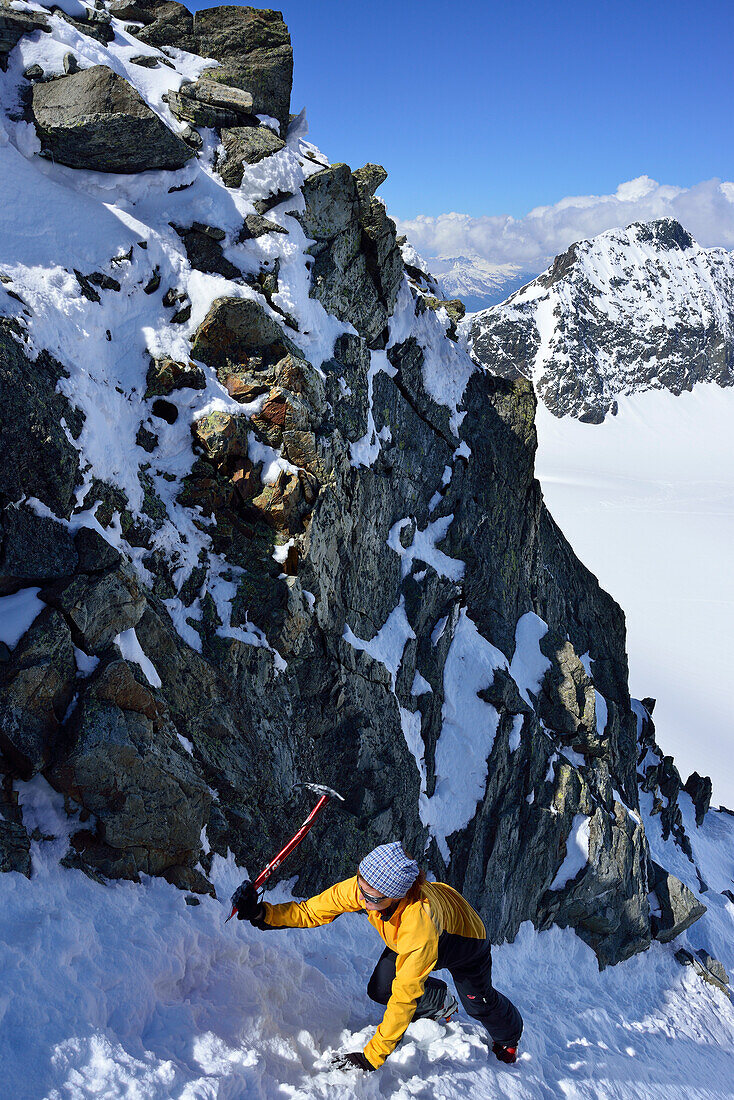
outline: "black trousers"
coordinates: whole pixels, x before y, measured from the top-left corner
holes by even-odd
[[[493,987],[491,979],[491,948],[488,940],[478,940],[445,932],[440,935],[437,969],[449,969],[465,1012],[484,1026],[493,1041],[510,1044],[516,1043],[522,1034],[523,1022],[519,1011],[508,998]],[[378,961],[367,987],[368,996],[379,1004],[388,1004],[395,976],[397,954],[387,947]],[[447,989],[446,982],[430,975],[426,980],[424,991],[418,1001],[413,1019],[435,1016],[443,1004]]]

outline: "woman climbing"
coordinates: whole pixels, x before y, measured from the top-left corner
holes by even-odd
[[[521,1015],[509,999],[493,988],[491,980],[491,950],[481,918],[461,895],[447,884],[427,882],[417,863],[407,856],[398,842],[378,846],[359,863],[358,874],[305,901],[274,904],[259,901],[254,885],[245,882],[231,898],[239,917],[262,929],[286,927],[310,928],[327,924],[343,913],[364,911],[386,945],[367,986],[368,996],[386,1007],[380,1026],[362,1051],[336,1055],[333,1061],[339,1068],[371,1071],[379,1067],[398,1044],[411,1020],[422,1018],[448,1021],[459,1006],[444,981],[429,975],[436,968],[450,971],[465,1011],[483,1025],[491,1037],[493,1053],[503,1062],[514,1063],[523,1026]]]

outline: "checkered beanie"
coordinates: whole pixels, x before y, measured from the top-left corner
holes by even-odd
[[[373,889],[380,892],[386,897],[401,898],[406,894],[415,881],[419,873],[418,863],[406,856],[399,841],[377,847],[364,857],[359,866],[359,874]]]

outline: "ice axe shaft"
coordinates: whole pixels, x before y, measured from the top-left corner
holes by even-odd
[[[318,801],[308,816],[294,835],[260,873],[253,884],[256,890],[260,889],[288,855],[298,846],[310,830],[320,812],[333,796],[343,802],[343,797],[333,789],[322,785],[305,783],[304,787],[320,794]],[[238,909],[235,905],[225,923],[233,917]]]

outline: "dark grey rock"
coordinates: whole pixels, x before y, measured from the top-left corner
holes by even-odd
[[[22,330],[6,319],[0,319],[0,407],[13,411],[13,415],[4,417],[0,441],[0,505],[4,506],[25,496],[37,497],[57,515],[68,518],[72,508],[79,463],[78,454],[61,426],[63,418],[75,437],[80,433],[83,419],[56,389],[57,383],[65,374],[64,368],[43,351],[34,360],[23,351]]]
[[[193,364],[180,363],[166,356],[162,357],[151,357],[146,379],[146,386],[145,399],[160,396],[167,396],[176,390],[184,388],[203,389],[206,385],[206,379],[203,370]]]
[[[45,609],[19,641],[9,661],[0,667],[0,748],[11,766],[25,780],[46,766],[53,757],[59,736],[60,726],[73,695],[76,669],[71,633],[63,618],[56,611]]]
[[[0,515],[0,595],[13,592],[20,588],[43,583],[69,576],[74,573],[78,560],[72,536],[64,525],[50,517],[40,516],[25,506],[6,508]]]
[[[708,954],[705,950],[701,949],[694,955],[682,948],[675,952],[675,959],[682,965],[692,967],[698,975],[711,984],[718,988],[728,996],[730,996],[729,983],[729,978],[722,964]]]
[[[36,64],[32,64],[26,69],[25,69],[23,74],[26,79],[32,81],[44,79],[44,71],[40,65]]]
[[[70,76],[34,86],[32,109],[36,129],[44,150],[56,160],[71,167],[118,173],[133,173],[158,169],[176,170],[182,167],[193,154],[190,148],[159,119],[130,84],[107,67],[99,65]]]
[[[286,229],[270,220],[258,214],[251,214],[245,216],[243,220],[243,225],[237,237],[238,242],[242,243],[248,240],[254,239],[269,233],[287,233]]]
[[[212,799],[190,756],[178,742],[175,730],[148,687],[142,682],[134,668],[124,661],[114,661],[95,676],[80,702],[74,717],[73,748],[47,775],[54,786],[98,819],[104,844],[128,857],[136,870],[159,875],[170,868],[195,863],[200,849],[200,835]],[[130,866],[112,869],[130,873]]]
[[[712,783],[709,776],[700,776],[695,770],[687,779],[683,789],[691,798],[694,804],[696,817],[696,824],[700,827],[710,806],[712,794]]]
[[[14,790],[10,777],[5,776],[0,783],[0,873],[15,871],[22,874],[27,878],[31,878],[30,839],[23,823],[23,816],[18,801],[17,791]]]
[[[196,224],[189,227],[175,227],[184,244],[189,262],[195,269],[211,274],[219,274],[228,279],[233,280],[241,278],[242,272],[224,256],[222,248],[218,238],[214,237],[209,231],[209,227],[198,228]]]
[[[79,72],[80,68],[76,56],[71,51],[64,53],[63,62],[64,73],[67,75],[72,75]]]
[[[267,127],[237,127],[222,130],[222,143],[224,147],[224,154],[217,163],[217,170],[226,186],[236,188],[241,185],[244,173],[244,164],[255,164],[285,147],[285,143]]]
[[[155,55],[151,54],[145,54],[130,58],[130,63],[138,65],[138,66],[152,69],[160,67],[161,59]]]
[[[118,550],[113,546],[94,528],[82,527],[77,532],[74,539],[75,547],[78,557],[78,572],[83,573],[90,573],[105,572],[116,569],[122,565],[122,558]]]
[[[218,59],[220,68],[207,71],[207,77],[250,92],[253,97],[253,113],[270,115],[279,121],[281,136],[285,136],[289,120],[293,59],[289,33],[280,12],[244,6],[223,6],[196,11],[194,27],[199,55]]]
[[[51,32],[45,16],[39,13],[31,13],[16,11],[7,6],[1,6],[0,11],[0,70],[5,71],[7,67],[7,55],[22,37],[37,30]]]
[[[184,5],[173,0],[164,0],[163,3],[153,2],[139,3],[135,6],[143,12],[134,16],[135,22],[145,22],[145,26],[136,32],[136,37],[147,44],[160,48],[170,46],[196,53],[198,49],[198,43],[193,31],[194,18]]]
[[[658,902],[661,915],[652,915],[651,926],[654,938],[665,943],[669,942],[688,928],[706,912],[706,908],[685,885],[651,859],[649,880],[650,888]]]
[[[99,654],[105,651],[117,635],[136,625],[146,608],[146,597],[137,575],[130,565],[123,563],[115,569],[100,576],[92,574],[76,576],[68,585],[57,587],[44,593],[44,598],[63,613],[69,622],[77,644],[89,654]]]
[[[79,18],[71,17],[57,7],[56,11],[59,16],[81,33],[96,40],[103,45],[110,43],[115,36],[111,26],[111,17],[105,10],[94,10],[88,11],[87,18]]]
[[[0,816],[0,873],[14,871],[23,874],[26,878],[31,878],[30,839],[23,825],[8,821]]]
[[[293,197],[292,193],[288,192],[278,191],[261,200],[256,200],[253,204],[258,215],[264,215],[276,206],[284,202]]]

